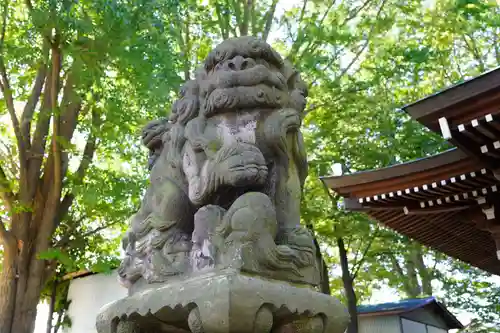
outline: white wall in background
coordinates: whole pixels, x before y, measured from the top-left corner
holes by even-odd
[[[401,329],[400,320],[399,316],[395,315],[391,316],[360,316],[358,319],[359,333],[401,333]]]
[[[108,303],[126,296],[128,291],[118,283],[116,271],[112,274],[96,274],[74,279],[71,281],[68,293],[68,298],[72,301],[69,308],[68,312],[72,322],[72,327],[64,330],[64,333],[96,333],[95,324],[95,320],[100,308],[104,305]]]

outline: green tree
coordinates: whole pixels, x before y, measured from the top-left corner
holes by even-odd
[[[496,327],[485,327],[485,325],[480,321],[482,320],[473,319],[469,325],[468,325],[463,329],[458,332],[463,333],[495,333],[500,332],[500,330]]]
[[[377,168],[434,154],[450,147],[440,137],[425,130],[397,108],[498,65],[498,43],[493,43],[499,37],[499,6],[492,2],[438,0],[433,2],[423,1],[389,5],[381,20],[390,26],[390,34],[375,34],[369,41],[364,52],[343,78],[334,86],[329,85],[332,74],[325,67],[320,74],[311,74],[318,83],[311,92],[309,117],[305,120],[307,144],[310,152],[310,163],[319,175],[330,175],[333,162],[341,163],[346,173]],[[393,287],[404,297],[417,297],[427,295],[452,295],[443,291],[460,290],[458,283],[449,283],[450,266],[456,262],[382,227],[364,259],[361,271],[371,272],[368,276],[358,275],[355,286],[358,296],[376,287]],[[331,242],[346,234],[355,240],[367,240],[372,233],[357,227],[358,223],[367,224],[359,214],[349,214],[349,217],[323,209],[315,219],[315,230],[325,230],[331,234],[320,240],[331,248],[344,247],[346,252],[357,253],[356,241]],[[485,284],[480,282],[473,287],[477,297],[469,299],[456,297],[451,305],[456,308],[466,309],[476,314],[479,304],[483,303],[484,320],[489,321],[497,310],[491,296],[495,294],[495,284],[488,284],[483,291],[477,286]],[[328,206],[327,198],[308,188],[317,204],[311,206],[309,200],[305,210]],[[463,283],[468,280],[483,281],[486,276],[462,268]],[[334,207],[342,204],[338,197],[334,197]],[[473,299],[472,307],[466,303]],[[333,263],[339,263],[335,257]]]
[[[498,58],[498,44],[493,43],[499,36],[499,6],[491,2],[442,0],[429,3],[416,1],[401,8],[404,14],[394,16],[391,34],[382,38],[373,38],[365,58],[360,63],[355,79],[361,82],[370,82],[369,89],[358,91],[354,95],[344,94],[340,102],[315,109],[310,121],[315,125],[315,130],[311,130],[309,146],[318,147],[314,152],[316,162],[328,168],[334,162],[341,162],[347,172],[371,169],[434,154],[449,147],[440,137],[423,130],[421,126],[409,120],[405,114],[397,111],[397,107],[413,101],[499,65]],[[452,307],[468,310],[477,315],[486,323],[498,326],[497,308],[493,296],[498,294],[498,285],[487,281],[487,275],[425,248],[418,244],[382,228],[378,238],[372,245],[373,249],[365,261],[365,267],[380,284],[395,288],[402,296],[411,297],[430,295],[444,295]],[[463,285],[469,286],[470,297],[460,297]],[[327,90],[318,95],[324,101]],[[456,280],[457,271],[462,278]]]
[[[131,1],[27,1],[21,2],[2,1],[1,10],[0,45],[0,87],[2,94],[0,113],[2,120],[0,127],[1,152],[0,169],[0,240],[3,247],[0,281],[0,333],[31,333],[33,329],[37,306],[45,286],[56,277],[60,265],[81,265],[82,262],[70,263],[77,244],[93,252],[100,247],[90,237],[111,224],[124,222],[129,213],[137,204],[144,181],[142,159],[135,158],[139,151],[136,137],[138,128],[145,119],[162,115],[170,102],[170,91],[178,85],[180,78],[177,74],[178,62],[170,51],[173,42],[165,32],[169,28],[161,18],[176,12],[175,2]],[[98,264],[104,261],[86,253],[78,258],[86,264]],[[114,161],[127,162],[127,171]]]

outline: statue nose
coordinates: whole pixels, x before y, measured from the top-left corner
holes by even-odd
[[[255,62],[253,59],[249,58],[245,58],[241,56],[235,56],[234,58],[227,60],[226,65],[228,70],[234,71],[238,71],[247,69],[255,66]]]

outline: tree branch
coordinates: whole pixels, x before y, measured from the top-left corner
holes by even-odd
[[[359,58],[369,44],[371,35],[374,29],[374,26],[373,26],[364,44],[363,45],[357,52],[348,65],[344,68],[336,79],[338,81],[347,73]],[[326,65],[324,70],[326,70],[327,69]]]
[[[303,4],[301,10],[298,23],[298,29],[296,37],[294,38],[293,39],[292,45],[290,50],[291,50],[287,58],[291,59],[294,55],[296,55],[301,46],[302,46],[303,42],[302,40],[305,33],[306,29],[301,29],[300,26],[303,20],[305,13],[308,1],[309,0],[303,0]]]
[[[83,152],[82,159],[78,168],[76,172],[77,176],[77,180],[80,185],[82,181],[93,158],[94,153],[97,147],[97,138],[96,134],[102,122],[100,116],[96,110],[92,110],[92,132],[89,137],[87,141]]]
[[[79,237],[84,238],[86,238],[95,234],[110,227],[119,223],[118,221],[114,221],[101,226],[89,231],[79,235]],[[63,238],[52,247],[57,248],[62,248],[68,246],[70,243],[70,239],[71,233],[67,233],[65,237]],[[84,216],[73,223],[75,226],[81,223],[84,219]]]
[[[349,15],[346,18],[342,23],[341,26],[343,26],[353,19],[365,8],[374,0],[366,0],[361,6],[356,9]]]
[[[14,131],[18,144],[20,151],[23,155],[25,151],[24,144],[20,130],[19,121],[17,117],[11,88],[8,77],[6,73],[6,69],[5,65],[3,61],[3,56],[0,56],[0,73],[1,77],[0,82],[0,88],[1,88],[5,98],[8,111],[9,112]]]
[[[32,12],[33,10],[33,6],[30,0],[25,0],[25,3],[29,11]]]
[[[57,99],[60,85],[59,79],[59,75],[61,64],[61,51],[59,48],[59,38],[56,32],[56,41],[52,47],[52,72],[53,78],[52,85],[53,85],[50,98],[51,98],[51,105],[54,114],[53,119],[52,147],[54,162],[54,180],[53,185],[54,189],[54,193],[58,193],[59,196],[62,188],[61,155],[61,150],[59,141],[60,139],[60,111],[58,108],[58,103]]]
[[[351,275],[353,279],[356,279],[360,269],[366,258],[367,254],[371,247],[376,237],[378,237],[379,228],[378,224],[376,228],[376,229],[368,243],[361,257],[358,262],[354,262],[354,264],[357,267],[353,269],[353,273]]]
[[[21,119],[21,132],[24,139],[29,150],[31,141],[30,134],[31,127],[31,123],[35,109],[40,97],[43,86],[47,73],[46,57],[48,56],[48,46],[45,41],[42,52],[42,59],[34,83],[29,99],[24,108]]]
[[[63,102],[61,116],[61,126],[60,137],[62,141],[66,144],[70,144],[77,126],[77,121],[80,114],[82,110],[82,97],[74,94],[73,86],[70,85],[67,89],[72,91],[71,92],[63,94]],[[62,171],[61,172],[63,179],[66,174],[69,163],[68,152],[67,150],[62,151],[61,160]],[[69,100],[65,103],[64,95],[70,95]],[[68,85],[69,81],[65,84]],[[68,76],[68,81],[70,78]]]
[[[187,8],[185,16],[185,21],[181,20],[183,19],[177,15],[176,20],[178,29],[170,29],[175,37],[176,35],[181,51],[182,56],[183,54],[183,65],[184,79],[189,81],[190,75],[190,69],[189,56],[190,58],[189,50],[190,52],[189,45],[189,26],[190,26],[189,8]],[[184,29],[186,29],[186,40],[183,35]]]
[[[373,24],[370,29],[365,41],[361,48],[357,51],[355,55],[350,62],[341,72],[335,79],[335,83],[339,83],[342,78],[351,68],[356,62],[368,46],[376,26],[377,25]],[[381,13],[386,2],[386,0],[384,0],[376,14],[375,21],[377,21]],[[333,63],[338,57],[332,57],[331,59],[323,69],[323,72],[327,70]],[[316,78],[309,86],[309,88],[317,82]]]
[[[18,166],[16,162],[16,155],[6,142],[4,142],[0,141],[0,143],[5,149],[5,153],[0,150],[0,159],[6,161],[8,161],[10,165],[8,166],[4,166],[9,170],[12,175],[18,175],[20,171]]]
[[[0,216],[0,242],[4,247],[4,251],[10,255],[10,254],[14,253],[14,250],[16,246],[15,238],[13,234],[8,230],[7,230],[4,222]]]
[[[2,26],[0,34],[0,89],[2,90],[15,134],[19,152],[19,156],[22,169],[24,169],[26,164],[26,147],[21,132],[18,118],[17,118],[12,91],[10,84],[4,59],[4,44],[8,18],[8,6],[9,2],[8,0],[4,0],[3,4],[2,21]]]
[[[422,292],[422,291],[421,287],[419,283],[416,269],[415,264],[413,261],[413,248],[412,250],[411,248],[410,253],[407,253],[408,257],[405,256],[405,263],[406,273],[405,277],[409,282],[411,286],[411,290],[408,290],[408,295],[410,298],[414,298],[420,296]]]
[[[0,241],[1,239],[4,244],[6,239],[11,235],[9,235],[9,231],[7,230],[3,221],[0,216]]]
[[[77,186],[83,183],[84,178],[87,170],[93,158],[93,156],[97,147],[97,138],[96,133],[102,121],[97,111],[93,110],[92,113],[92,130],[88,138],[83,152],[81,161],[76,173],[74,180],[73,186]],[[73,202],[75,197],[73,193],[69,192],[64,197],[59,206],[59,209],[53,225],[53,230],[55,230],[59,225],[68,212]]]
[[[309,0],[304,0],[303,3],[301,10],[300,16],[299,19],[299,24],[301,23],[304,17],[308,1]]]
[[[51,17],[49,21],[52,24],[48,24],[44,25],[44,27],[41,32],[42,36],[46,42],[50,45],[54,45],[51,37],[52,31],[54,27],[55,17],[55,7],[51,5]],[[31,0],[24,0],[25,4],[28,9],[29,14],[32,15],[33,13],[34,8],[32,3]]]
[[[104,225],[96,228],[83,234],[82,237],[85,238],[97,233],[114,225],[118,224],[118,221],[113,221],[115,222],[111,222]]]
[[[275,12],[279,0],[273,0],[273,1],[268,11],[266,12],[265,17],[265,24],[264,29],[262,35],[262,40],[267,41],[272,25]]]
[[[3,6],[2,19],[2,26],[0,34],[0,47],[3,51],[3,48],[5,37],[7,25],[8,9],[9,0],[4,0]]]
[[[42,110],[39,114],[45,113],[46,119],[42,121],[41,126],[36,128],[46,133],[41,138],[36,136],[42,133],[35,130],[35,135],[34,140],[39,139],[36,143],[40,145],[36,148],[43,153],[45,151],[46,135],[49,128],[51,115],[53,115],[52,152],[55,167],[52,171],[54,178],[53,184],[47,188],[40,188],[40,183],[44,180],[40,180],[41,167],[43,156],[31,162],[34,168],[30,169],[30,177],[34,182],[29,184],[27,192],[35,198],[34,204],[40,207],[34,211],[35,216],[32,220],[38,222],[32,226],[35,237],[35,239],[30,250],[28,277],[26,288],[33,290],[40,288],[40,276],[45,277],[44,271],[46,266],[45,261],[39,260],[35,254],[48,249],[53,231],[54,220],[56,219],[60,201],[62,182],[60,171],[60,157],[59,144],[57,141],[59,134],[59,123],[60,119],[58,107],[59,83],[62,57],[59,48],[60,43],[58,32],[56,31],[54,41],[51,45],[51,63],[50,80],[45,84],[49,94],[44,94],[44,99],[42,105]],[[52,170],[44,170],[46,175]],[[34,293],[33,298],[26,301],[35,301]],[[34,149],[36,145],[32,145]]]
[[[60,111],[58,107],[58,99],[60,88],[60,74],[62,66],[62,57],[60,49],[60,36],[56,31],[53,43],[50,43],[51,55],[50,62],[51,66],[45,81],[42,105],[38,114],[38,120],[35,129],[31,146],[31,158],[28,179],[28,183],[37,185],[29,187],[29,198],[33,197],[38,189],[38,180],[42,172],[42,166],[47,147],[47,138],[52,120],[52,136],[47,164],[44,170],[44,178],[51,178],[51,184],[50,188],[56,190],[51,193],[59,193],[62,186],[62,175],[59,163],[54,163],[54,159],[60,161]],[[47,199],[48,190],[45,185],[43,194]],[[49,163],[53,166],[59,164],[59,166],[47,168]],[[76,66],[77,61],[72,65]],[[69,72],[72,72],[73,67]]]
[[[72,236],[72,232],[70,231],[69,231],[64,234],[64,235],[58,242],[52,245],[52,247],[57,248],[57,247],[62,248],[63,248],[68,245],[70,241],[70,237]],[[85,218],[85,216],[81,216],[80,218],[75,221],[74,220],[70,221],[71,223],[71,225],[76,226],[80,224]],[[74,231],[74,230],[75,229],[71,230]]]
[[[386,254],[389,256],[389,257],[394,270],[399,276],[399,280],[402,281],[404,290],[409,294],[412,288],[408,281],[405,277],[405,274],[403,270],[399,264],[396,257],[395,257],[394,253],[390,252]]]
[[[307,53],[312,53],[313,49],[315,48],[314,46],[318,41],[312,38],[311,38],[306,47],[302,53],[295,58],[298,59],[302,59],[303,55]],[[336,2],[336,0],[333,0],[327,8],[320,20],[318,24],[318,29],[321,30],[323,29],[323,24],[329,13],[331,9],[332,9]],[[302,45],[302,44],[303,43],[299,44],[296,50],[295,54],[297,54],[300,49]]]
[[[78,74],[77,67],[80,65],[74,63],[66,78],[63,90],[63,95],[60,109],[61,117],[59,122],[62,126],[57,137],[59,145],[70,143],[77,125],[77,119],[81,109],[82,97],[75,93],[75,81],[77,81]],[[43,185],[45,189],[51,187],[54,181],[55,167],[55,163],[54,154],[51,150],[51,152],[44,168]],[[60,169],[61,167],[61,179],[63,179],[66,174],[69,161],[67,151],[60,148],[61,154]]]
[[[464,41],[469,49],[469,51],[473,54],[475,59],[479,64],[479,69],[481,73],[485,71],[486,71],[486,66],[484,62],[484,60],[478,48],[474,38],[472,35],[465,32],[462,36]],[[469,37],[470,41],[470,46],[466,39],[465,36]]]
[[[241,35],[244,28],[242,24],[241,10],[240,5],[240,1],[242,0],[235,0],[237,1],[232,1],[232,7],[233,5],[236,21],[236,22],[238,26],[240,34]]]
[[[73,193],[69,192],[64,195],[64,196],[60,204],[58,214],[55,225],[54,230],[59,226],[61,221],[65,218],[72,204],[75,197]]]
[[[426,266],[424,262],[422,248],[421,244],[414,244],[415,251],[412,253],[414,262],[420,278],[421,283],[422,291],[426,296],[432,296],[432,274]]]
[[[46,76],[42,103],[38,117],[31,145],[30,163],[28,173],[28,179],[27,183],[31,185],[28,190],[27,196],[30,201],[34,196],[38,187],[38,182],[41,172],[41,168],[45,154],[48,131],[49,131],[51,114],[52,111],[51,106],[51,102],[52,90],[54,86],[53,81],[54,72],[51,65],[51,69]]]
[[[225,40],[229,38],[229,31],[228,24],[226,24],[226,20],[225,17],[222,12],[220,3],[216,1],[215,6],[216,14],[218,19],[218,23],[223,39]]]
[[[184,73],[185,79],[186,81],[190,80],[190,58],[191,54],[190,35],[190,17],[189,10],[186,14],[185,23],[185,48],[184,53],[185,51],[184,62]]]
[[[258,27],[259,26],[257,17],[256,8],[256,4],[254,0],[252,3],[252,5],[250,11],[251,30],[251,34],[254,36],[256,36],[259,30]]]
[[[11,214],[12,215],[14,214],[13,209],[14,199],[14,195],[10,187],[10,183],[2,167],[0,165],[0,198],[7,209]]]
[[[247,36],[248,34],[250,19],[250,12],[252,7],[253,1],[251,0],[247,0],[247,4],[243,6],[243,15],[240,32],[241,36]]]

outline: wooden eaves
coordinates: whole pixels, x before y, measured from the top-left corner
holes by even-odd
[[[433,131],[439,133],[456,148],[446,152],[414,161],[384,168],[341,176],[321,177],[326,186],[345,198],[345,208],[352,211],[363,211],[381,223],[430,247],[492,273],[500,275],[500,224],[495,213],[495,206],[500,207],[500,199],[498,194],[500,167],[500,67],[478,77],[402,108],[416,120]]]

